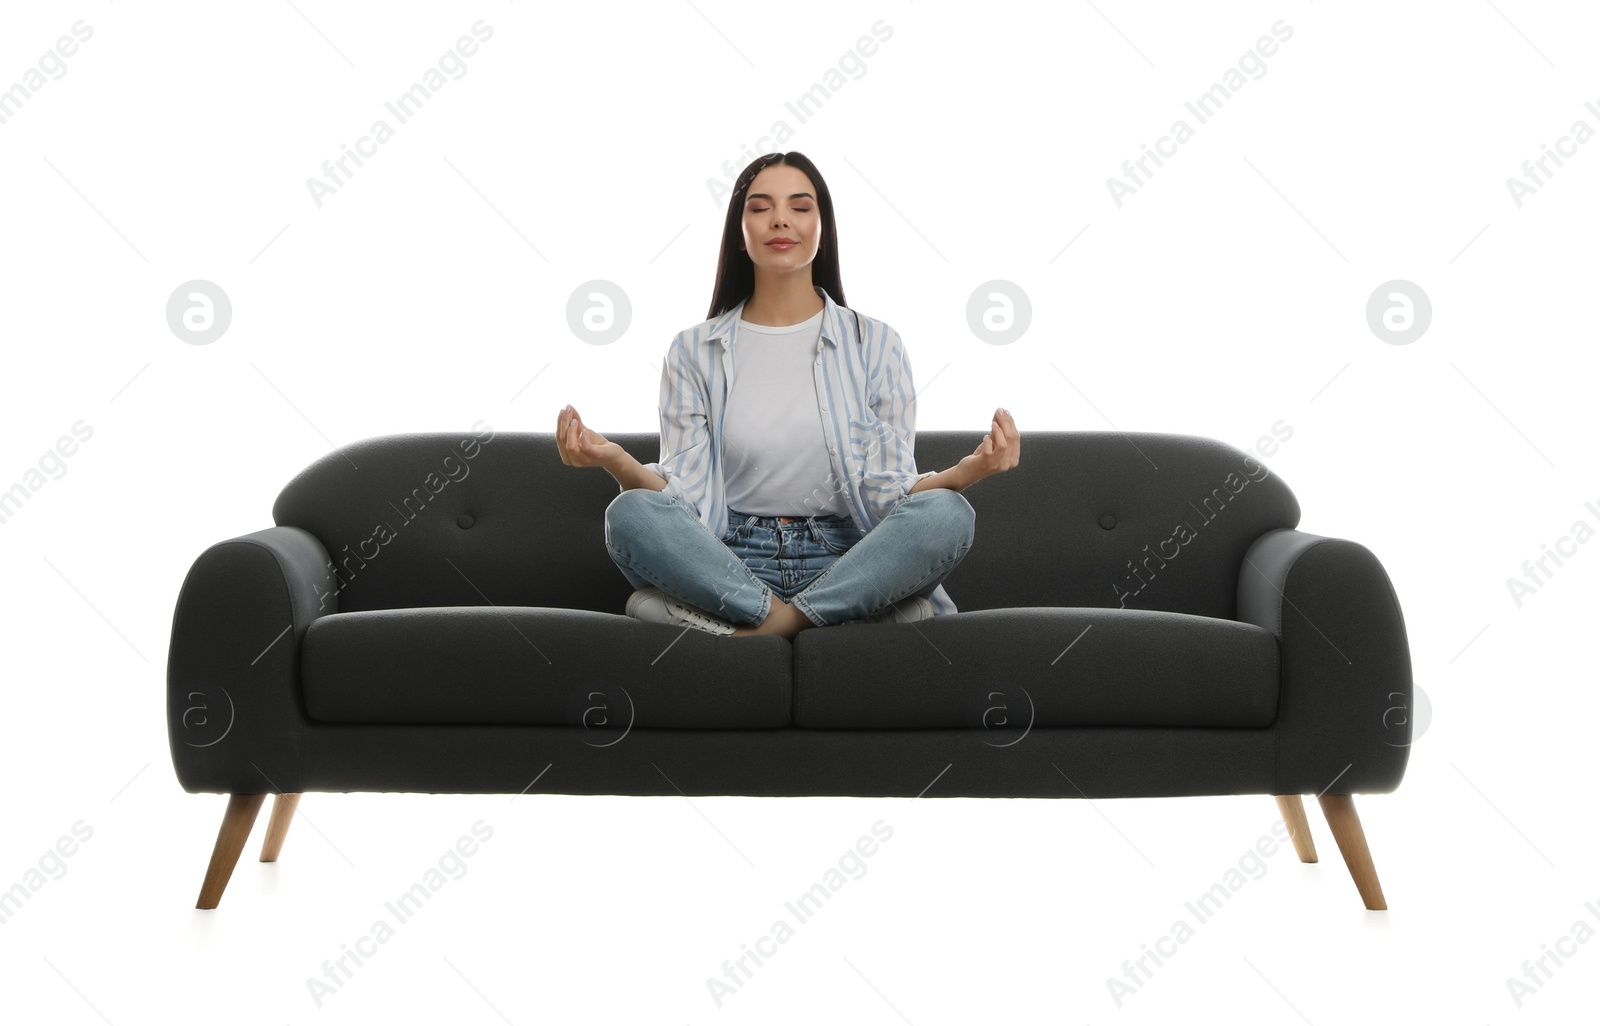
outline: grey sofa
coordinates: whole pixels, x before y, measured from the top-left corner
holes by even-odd
[[[168,725],[174,768],[184,790],[230,796],[196,907],[215,908],[267,794],[277,795],[260,859],[275,860],[302,792],[1089,798],[1273,794],[1303,862],[1316,858],[1300,795],[1316,794],[1367,909],[1386,907],[1351,796],[1394,791],[1404,774],[1410,741],[1411,663],[1401,610],[1382,564],[1362,544],[1298,531],[1299,507],[1287,484],[1242,450],[1207,438],[1153,433],[1029,431],[1021,465],[963,491],[977,513],[975,544],[944,584],[960,612],[914,623],[861,623],[814,628],[796,635],[732,638],[624,617],[630,587],[604,551],[603,516],[618,487],[604,470],[564,466],[551,433],[498,433],[476,426],[472,432],[389,435],[347,445],[317,460],[282,488],[272,510],[275,526],[210,545],[194,561],[176,601],[168,662]],[[916,437],[918,467],[948,468],[977,445],[978,433],[930,431]],[[643,463],[659,458],[655,433],[611,435]]]

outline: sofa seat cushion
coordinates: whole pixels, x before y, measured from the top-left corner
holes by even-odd
[[[761,728],[790,726],[792,653],[789,642],[779,636],[730,639],[690,628],[643,622],[624,616],[581,609],[515,606],[443,606],[333,613],[312,621],[303,639],[301,670],[307,714],[314,720],[343,723],[571,725],[611,734],[633,728]]]
[[[795,637],[795,726],[814,728],[972,728],[1001,735],[1034,726],[1219,727],[1267,727],[1274,721],[1279,693],[1279,654],[1276,636],[1254,624],[1181,613],[1094,607],[1020,607],[971,611],[907,623],[846,624],[802,631]]]

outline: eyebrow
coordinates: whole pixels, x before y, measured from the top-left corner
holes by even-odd
[[[790,195],[789,200],[804,198],[815,200],[815,197],[810,192],[798,192]],[[757,199],[765,199],[769,201],[773,200],[773,196],[763,193],[758,194],[750,194],[747,198],[747,202]]]

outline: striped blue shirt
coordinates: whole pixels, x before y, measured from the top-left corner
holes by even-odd
[[[919,480],[937,472],[918,473],[914,457],[916,402],[910,363],[898,333],[882,321],[861,314],[859,335],[854,312],[838,305],[823,287],[813,286],[825,304],[818,352],[812,366],[819,411],[834,477],[818,487],[842,491],[854,523],[864,534],[882,521]],[[723,472],[723,418],[735,360],[738,323],[745,305],[744,301],[728,311],[675,335],[663,366],[659,397],[660,460],[643,466],[666,480],[666,492],[684,501],[719,540],[729,530]],[[930,595],[936,615],[950,615],[958,611],[941,583]],[[798,515],[817,515],[815,509],[793,511]]]

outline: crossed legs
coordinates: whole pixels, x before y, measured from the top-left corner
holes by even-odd
[[[654,587],[736,626],[734,636],[777,634],[791,638],[801,630],[860,618],[912,595],[931,593],[961,560],[972,543],[975,514],[966,499],[952,489],[935,488],[906,495],[886,517],[788,602],[779,598],[674,495],[651,489],[627,489],[614,498],[605,513],[606,547],[613,561],[634,588]]]

